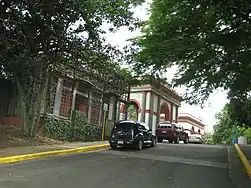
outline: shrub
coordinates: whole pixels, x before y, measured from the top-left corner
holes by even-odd
[[[77,111],[73,111],[72,114],[72,119],[70,120],[66,120],[58,118],[56,118],[52,116],[48,116],[45,120],[44,131],[45,135],[58,140],[67,141],[94,141],[100,139],[101,132],[101,128],[99,126],[95,125],[88,124],[87,121],[86,114]]]

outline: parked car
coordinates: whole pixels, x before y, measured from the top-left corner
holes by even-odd
[[[163,142],[164,138],[166,141],[167,139],[169,143],[173,143],[174,142],[178,144],[180,140],[181,141],[184,141],[185,144],[187,144],[189,140],[188,135],[184,130],[182,126],[174,124],[172,124],[169,122],[162,122],[157,126],[156,133],[157,138],[158,142]]]
[[[135,121],[120,121],[114,126],[111,132],[111,137],[109,141],[110,145],[112,149],[117,149],[118,146],[130,146],[138,150],[142,150],[144,146],[149,145],[153,147],[157,146],[156,145],[156,136],[146,123],[143,123]]]
[[[191,134],[189,137],[189,143],[194,143],[203,144],[204,142],[204,141],[203,137],[199,134]]]

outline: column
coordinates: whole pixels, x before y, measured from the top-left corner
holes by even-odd
[[[114,115],[114,110],[116,98],[115,96],[111,96],[110,99],[109,109],[108,114],[108,118],[109,120],[113,120],[115,113]]]
[[[99,126],[101,126],[102,125],[103,115],[104,99],[104,93],[102,93],[100,101],[99,117]]]
[[[88,92],[88,114],[87,112],[88,116],[87,119],[88,123],[91,123],[92,111],[92,92],[90,89]]]
[[[176,107],[176,121],[178,124],[178,111],[179,107],[177,105]]]
[[[121,103],[119,100],[118,103],[116,104],[117,106],[116,117],[116,121],[117,123],[120,119],[120,113]]]
[[[157,115],[156,119],[157,117],[156,121],[156,125],[158,125],[160,121],[160,105],[161,99],[159,95],[158,96],[157,109]]]
[[[57,86],[56,93],[54,101],[53,114],[59,116],[61,101],[62,96],[63,84],[63,80],[62,78],[58,78],[58,82]]]
[[[176,105],[173,105],[173,112],[172,116],[173,120],[177,123],[176,116]]]
[[[145,116],[146,102],[146,92],[142,92],[142,102],[141,113],[141,117],[140,121],[143,122],[145,122]]]
[[[170,103],[170,106],[171,110],[169,118],[171,123],[173,123],[173,103]]]
[[[149,103],[149,107],[150,111],[149,114],[149,118],[148,123],[151,129],[152,128],[153,130],[153,119],[154,105],[154,97],[153,92],[149,92],[150,94],[150,100],[148,101]]]
[[[119,120],[125,120],[125,112],[126,108],[125,110],[126,107],[124,103],[120,104],[120,108],[119,106],[120,111],[120,115]]]
[[[78,85],[78,81],[74,87],[73,96],[72,97],[72,101],[70,102],[72,102],[71,106],[71,110],[74,110],[75,108],[76,98]]]
[[[116,96],[115,99],[113,111],[114,115],[113,116],[113,120],[112,118],[114,124],[115,123],[117,122],[117,110],[118,106],[117,103],[118,105],[118,100]]]

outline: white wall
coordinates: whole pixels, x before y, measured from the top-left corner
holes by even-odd
[[[194,131],[197,132],[198,132],[199,128],[200,129],[200,133],[203,135],[204,134],[204,130],[199,127],[198,127],[187,122],[178,122],[179,125],[183,126],[184,129],[187,129],[192,130],[192,127],[194,127]]]
[[[173,115],[172,113],[173,118],[172,116],[173,120],[177,121],[175,120],[177,120],[176,117],[176,107],[177,106],[173,105]]]
[[[140,110],[142,107],[142,93],[130,93],[130,99],[132,99],[137,100],[140,104]]]
[[[166,100],[161,98],[160,103],[160,109],[163,102],[164,104],[164,102],[168,104],[169,110],[171,114],[171,106],[170,102],[166,101]]]
[[[153,110],[155,112],[157,112],[158,108],[158,96],[157,95],[153,93],[153,101],[154,99]]]

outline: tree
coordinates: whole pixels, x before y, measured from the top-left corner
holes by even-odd
[[[1,75],[5,75],[6,78],[13,80],[17,85],[22,105],[21,115],[24,123],[24,133],[29,136],[35,136],[40,118],[41,107],[43,106],[51,72],[58,67],[67,66],[79,67],[90,60],[89,53],[99,54],[100,51],[105,52],[101,35],[105,32],[99,28],[104,22],[108,22],[115,28],[122,26],[133,26],[135,21],[131,7],[140,4],[144,0],[131,0],[127,1],[117,0],[113,1],[105,0],[93,0],[91,1],[77,0],[51,1],[47,0],[23,0],[19,1],[13,0],[2,0],[0,6],[0,49],[0,66]],[[92,59],[100,60],[93,55]]]
[[[153,0],[151,7],[151,15],[148,21],[142,23],[142,30],[143,36],[134,39],[134,43],[139,49],[133,64],[141,73],[151,68],[152,72],[159,70],[165,71],[165,69],[174,65],[178,65],[178,71],[174,79],[175,85],[186,85],[188,89],[185,97],[191,104],[202,103],[207,99],[211,92],[218,88],[230,89],[232,91],[238,91],[243,95],[247,93],[251,90],[250,77],[251,70],[250,61],[251,55],[250,51],[251,47],[251,39],[250,41],[251,32],[250,28],[251,24],[251,20],[250,11],[251,13],[250,1],[238,0],[223,1],[165,0]]]
[[[232,109],[231,104],[226,104],[220,113],[217,113],[215,117],[217,121],[216,125],[214,127],[214,133],[212,136],[213,142],[216,143],[231,144],[233,138],[239,137],[241,135],[245,135],[247,138],[249,143],[250,141],[251,143],[251,127],[247,126],[249,125],[241,124],[240,125],[239,120],[234,117],[233,114],[234,113]]]
[[[236,123],[236,122],[231,119],[231,109],[229,104],[226,104],[220,113],[217,113],[215,117],[217,121],[216,125],[214,125],[214,130],[213,139],[214,143],[230,144],[232,141],[232,139],[241,135],[241,133],[240,129]]]
[[[127,109],[128,113],[128,119],[131,120],[137,121],[138,120],[138,116],[137,107],[136,109],[135,105],[129,105]]]

